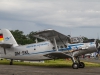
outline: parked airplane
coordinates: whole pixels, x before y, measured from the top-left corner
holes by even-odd
[[[78,43],[75,43],[71,44],[67,41],[71,38],[58,32],[54,30],[50,29],[45,30],[37,32],[33,35],[34,37],[39,38],[45,40],[42,42],[38,42],[31,44],[20,46],[19,46],[11,33],[8,29],[1,29],[0,32],[0,50],[1,58],[11,59],[10,64],[11,65],[13,64],[13,60],[41,60],[58,59],[62,59],[71,58],[73,62],[72,67],[73,69],[84,68],[85,66],[86,65],[82,62],[80,62],[79,57],[81,55],[88,54],[86,53],[91,53],[97,51],[97,45],[95,40],[93,40],[89,42],[82,43],[82,39],[81,38],[77,38],[76,41]],[[75,42],[75,39],[74,40]],[[79,41],[81,42],[78,42]]]

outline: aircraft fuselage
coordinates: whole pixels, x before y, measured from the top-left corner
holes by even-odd
[[[49,53],[52,53],[57,51],[58,50],[52,48],[55,46],[50,42],[48,41],[44,41],[46,42],[43,42],[32,44],[22,46],[18,46],[9,48],[6,48],[6,54],[4,53],[4,49],[2,48],[0,48],[0,52],[1,50],[0,55],[1,53],[1,58],[13,59],[18,60],[16,59],[21,60],[43,60],[52,59],[48,57],[43,56]],[[58,51],[61,52],[65,52],[66,53],[73,52],[73,55],[76,56],[83,55],[81,54],[91,53],[95,51],[96,51],[95,43],[93,42],[89,42],[91,43],[83,43],[69,44],[68,43],[67,48],[64,47],[62,48],[61,49],[59,44]]]

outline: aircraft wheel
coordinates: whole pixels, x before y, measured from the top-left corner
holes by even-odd
[[[73,69],[78,69],[79,68],[79,64],[77,63],[73,63],[72,66]]]
[[[12,61],[11,63],[10,61],[10,65],[13,65]]]
[[[10,64],[11,65],[13,65],[13,59],[11,59]]]
[[[79,63],[79,68],[84,68],[85,66],[86,65],[82,62]]]

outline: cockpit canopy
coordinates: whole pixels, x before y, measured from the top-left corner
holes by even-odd
[[[71,37],[71,43],[82,43],[83,41],[82,37]]]

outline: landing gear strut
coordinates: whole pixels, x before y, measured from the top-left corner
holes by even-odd
[[[86,65],[82,62],[80,62],[79,57],[78,58],[77,56],[75,61],[74,57],[72,57],[72,61],[73,61],[72,67],[73,69],[84,68],[85,66]]]
[[[11,65],[13,65],[13,59],[11,59],[10,64]]]

